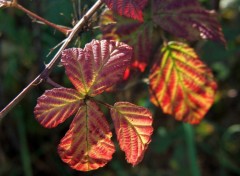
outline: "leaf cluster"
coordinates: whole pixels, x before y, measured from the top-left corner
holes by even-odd
[[[141,162],[150,142],[153,131],[152,124],[153,120],[151,112],[147,108],[124,101],[117,102],[113,105],[98,100],[97,96],[109,91],[116,91],[119,86],[131,80],[132,76],[147,75],[149,98],[153,105],[172,116],[177,120],[193,124],[199,124],[213,103],[217,88],[217,84],[210,69],[200,58],[195,50],[188,42],[196,42],[200,40],[210,40],[227,45],[215,11],[204,9],[197,0],[128,0],[103,0],[97,5],[95,11],[103,2],[108,7],[102,12],[99,23],[102,34],[101,40],[93,40],[83,48],[71,48],[60,51],[52,65],[56,63],[58,56],[61,55],[61,64],[65,67],[65,72],[74,88],[59,87],[48,90],[38,98],[34,111],[35,117],[40,124],[47,128],[53,128],[67,120],[70,116],[75,115],[69,129],[61,140],[57,150],[61,159],[74,169],[82,171],[94,170],[104,166],[110,161],[115,150],[115,146],[111,139],[112,133],[106,118],[99,105],[103,105],[109,109],[120,148],[125,152],[126,160],[134,166]],[[46,24],[54,27],[63,33],[69,35],[67,39],[71,40],[79,26],[72,29],[62,28],[43,19]],[[0,1],[0,7],[6,6],[5,1]],[[17,4],[12,4],[17,8],[24,9]],[[35,15],[36,19],[42,19]],[[68,45],[65,43],[63,48]]]

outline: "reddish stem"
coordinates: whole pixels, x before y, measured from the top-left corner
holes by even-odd
[[[52,27],[57,30],[61,32],[67,36],[70,33],[71,29],[66,27],[60,26],[48,21],[48,20],[45,19],[30,11],[19,4],[18,3],[14,3],[13,2],[12,7],[14,7],[24,12],[35,19],[36,19],[51,27]]]
[[[99,104],[101,104],[110,109],[114,108],[113,107],[113,106],[109,104],[102,101],[96,99],[92,97],[88,97],[88,99],[90,99],[95,102]]]

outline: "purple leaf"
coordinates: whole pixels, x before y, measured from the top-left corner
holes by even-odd
[[[217,14],[213,11],[209,11],[205,9],[201,6],[197,0],[154,0],[153,13],[154,13],[153,18],[154,22],[161,26],[165,30],[179,37],[181,37],[191,41],[199,40],[200,38],[204,39],[208,39],[221,42],[224,44],[226,43],[222,30],[217,18]]]

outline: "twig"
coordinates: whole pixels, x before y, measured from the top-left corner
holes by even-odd
[[[61,32],[66,35],[68,35],[68,34],[71,30],[70,28],[62,26],[57,25],[39,16],[32,12],[20,5],[21,4],[16,3],[13,7],[14,7],[25,12],[27,14],[34,19],[36,19],[51,27],[52,27],[57,30]]]
[[[27,9],[20,5],[17,1],[17,0],[8,1],[4,0],[0,0],[0,7],[16,8],[24,12],[28,15],[33,19],[41,21],[43,24],[47,24],[48,26],[52,27],[57,30],[61,32],[67,36],[70,33],[71,29],[67,27],[54,24],[55,23],[50,22],[47,20],[41,17]]]
[[[5,116],[6,116],[9,111],[25,97],[25,96],[34,86],[39,84],[47,78],[56,64],[59,62],[61,53],[68,45],[73,38],[76,33],[83,28],[85,24],[91,17],[101,6],[104,3],[100,0],[98,0],[88,11],[74,27],[69,34],[65,41],[62,45],[61,47],[50,62],[50,63],[46,65],[46,67],[42,72],[42,73],[35,78],[27,87],[23,89],[23,91],[8,104],[0,113],[0,120]]]
[[[49,77],[46,79],[46,83],[47,83],[55,88],[61,88],[64,87],[55,82]]]
[[[51,48],[49,52],[46,56],[47,57],[49,57],[53,51],[64,43],[66,39],[65,39],[59,43],[52,48]]]

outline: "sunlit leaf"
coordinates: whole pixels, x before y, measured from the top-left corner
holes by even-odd
[[[78,91],[85,95],[94,96],[101,93],[114,84],[116,84],[122,77],[127,67],[130,63],[131,58],[132,54],[132,49],[127,45],[121,42],[103,40],[99,41],[94,39],[91,43],[86,44],[84,49],[76,48],[67,49],[63,51],[62,56],[62,62],[66,69],[66,73],[71,81]]]
[[[179,37],[181,37],[191,41],[202,39],[208,39],[221,42],[224,44],[226,42],[223,35],[222,30],[217,18],[217,14],[213,11],[209,11],[203,8],[197,0],[154,0],[153,13],[154,13],[153,18],[154,22],[159,25],[165,30]]]
[[[70,126],[70,128],[66,134],[62,139],[59,145],[58,150],[60,156],[63,161],[67,163],[73,168],[77,170],[83,171],[87,171],[94,170],[105,165],[108,161],[112,159],[112,155],[115,150],[114,145],[111,140],[112,134],[110,131],[109,126],[103,114],[95,103],[91,101],[86,101],[86,104],[80,107],[73,121]]]
[[[122,16],[123,15],[127,17],[129,17],[137,20],[142,22],[143,20],[143,14],[142,12],[148,1],[149,0],[103,0],[104,4],[105,2],[109,8],[115,12]]]
[[[133,166],[138,164],[143,159],[144,153],[148,146],[151,140],[150,138],[153,131],[152,124],[152,116],[149,110],[143,107],[137,106],[128,102],[117,102],[111,110],[111,116],[113,120],[118,141],[119,141],[120,147],[124,152],[125,152],[127,161],[133,165]]]
[[[82,101],[83,97],[80,93],[73,89],[65,88],[55,88],[51,90],[47,90],[42,96],[38,98],[37,104],[34,110],[34,113],[36,118],[39,122],[42,125],[47,128],[52,128],[63,122],[69,117],[75,113],[76,113],[79,106],[83,103]]]
[[[132,72],[140,71],[141,72],[145,71],[145,69],[149,60],[149,58],[152,52],[152,44],[153,46],[152,33],[153,27],[152,23],[140,23],[131,19],[125,19],[125,18],[113,13],[113,12],[109,10],[105,10],[100,19],[100,26],[103,34],[103,38],[106,39],[116,40],[124,42],[133,47],[133,54],[131,62],[131,66],[129,67],[125,73],[124,78],[127,79]]]
[[[170,42],[167,46],[163,47],[160,53],[158,60],[153,67],[150,74],[150,83],[151,101],[157,106],[162,107],[163,111],[174,116],[177,120],[181,120],[192,124],[196,124],[200,122],[212,104],[214,100],[215,91],[217,87],[217,85],[210,70],[199,58],[192,48],[187,45],[183,43],[174,42]]]

